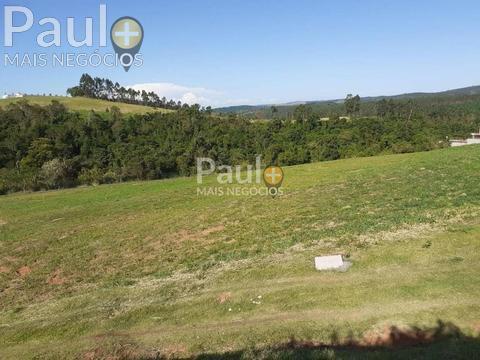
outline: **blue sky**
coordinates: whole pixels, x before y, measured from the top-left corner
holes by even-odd
[[[2,12],[1,22],[2,56],[0,67],[0,91],[64,94],[67,87],[76,83],[83,71],[95,76],[108,77],[123,84],[157,91],[162,95],[188,101],[195,101],[216,106],[248,103],[252,104],[342,98],[348,93],[358,93],[362,96],[394,94],[415,91],[434,91],[480,84],[480,1],[401,1],[241,0],[213,0],[101,1],[85,0],[81,2],[55,1],[0,0]],[[3,9],[5,5],[27,6],[34,12],[36,24],[43,17],[57,17],[62,23],[62,42],[66,43],[66,17],[74,16],[80,27],[84,27],[84,17],[94,17],[94,35],[98,35],[98,9],[100,2],[108,5],[108,30],[116,18],[127,15],[138,18],[146,33],[141,50],[145,64],[126,73],[121,67],[25,68],[4,65],[4,32]],[[35,44],[36,34],[49,29],[36,25],[30,31],[14,36],[14,47],[7,52],[92,52],[97,48],[78,50],[67,45],[47,51]],[[111,51],[110,40],[108,48],[100,51]]]

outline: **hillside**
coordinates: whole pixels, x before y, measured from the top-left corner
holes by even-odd
[[[450,97],[469,96],[480,95],[480,86],[472,86],[468,87],[437,92],[420,92],[408,93],[390,96],[382,96],[366,97],[362,99],[365,101],[377,101],[383,99],[390,99],[397,100],[412,99],[412,100],[421,98],[436,97]]]
[[[377,333],[381,340],[389,326],[418,326],[417,337],[425,327],[434,327],[442,340],[428,346],[430,358],[451,358],[460,352],[467,359],[480,350],[479,342],[472,337],[479,329],[480,265],[480,189],[477,182],[480,171],[480,147],[474,146],[428,152],[352,159],[285,167],[284,195],[276,198],[257,196],[197,196],[195,178],[129,183],[44,192],[0,196],[0,317],[1,335],[0,358],[101,358],[107,354],[152,360],[158,354],[185,356],[205,353],[204,360],[226,353],[233,358],[274,355],[279,350],[285,358],[308,356],[315,358],[349,357],[356,350],[351,347],[334,347],[345,339],[363,339],[362,358],[385,358],[389,350],[373,347]],[[347,272],[316,272],[313,267],[313,256],[341,253],[353,263]],[[335,345],[331,348],[306,348],[291,346],[284,350],[266,349],[259,355],[251,344],[263,347],[287,342],[293,339]],[[425,346],[399,349],[407,357],[422,356]],[[206,185],[216,186],[215,178],[208,178]],[[452,328],[455,340],[445,340]]]
[[[458,102],[459,98],[471,97],[480,95],[480,85],[438,92],[415,92],[396,95],[362,96],[362,103],[376,102],[384,99],[389,100],[389,99],[398,101],[405,100],[417,100],[424,101],[428,100],[433,101],[439,100],[444,102],[449,100]],[[321,111],[327,112],[332,110],[331,108],[338,109],[343,108],[343,103],[344,99],[333,99],[329,100],[309,101],[299,101],[274,105],[281,110],[281,114],[292,110],[299,105],[308,105]],[[273,104],[268,104],[264,105],[240,105],[213,109],[215,111],[221,113],[256,114],[268,115]]]
[[[26,100],[33,104],[37,104],[42,106],[49,105],[53,99],[63,104],[69,109],[75,111],[86,111],[93,110],[99,112],[103,112],[108,108],[115,106],[119,108],[122,113],[136,113],[143,114],[149,112],[171,112],[172,110],[153,108],[139,105],[116,102],[112,102],[104,100],[86,98],[82,97],[44,96],[27,96],[22,98],[2,99],[0,101],[0,107],[6,106],[7,104],[21,100]]]

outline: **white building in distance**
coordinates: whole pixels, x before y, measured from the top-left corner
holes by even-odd
[[[469,138],[465,140],[461,140],[453,139],[455,140],[450,140],[450,145],[453,147],[465,146],[466,145],[480,144],[480,131],[477,133],[471,133],[471,138]]]
[[[16,98],[20,98],[24,97],[24,94],[20,93],[16,93],[8,94],[5,93],[2,97],[2,99]]]

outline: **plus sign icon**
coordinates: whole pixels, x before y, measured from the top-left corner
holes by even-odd
[[[141,47],[144,35],[143,27],[139,21],[131,17],[122,17],[115,21],[115,22],[112,26],[110,34],[113,47],[119,58],[120,62],[126,71],[128,71],[134,61],[136,55]]]
[[[269,189],[269,193],[274,197],[278,192],[278,188],[280,187],[282,183],[284,178],[284,174],[282,168],[278,166],[269,166],[264,170],[263,174],[263,178],[266,185]]]

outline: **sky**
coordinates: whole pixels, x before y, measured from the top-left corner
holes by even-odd
[[[429,1],[346,0],[170,0],[54,1],[0,0],[2,12],[0,30],[2,53],[0,68],[0,92],[49,93],[64,95],[67,88],[76,84],[81,74],[86,72],[93,76],[107,77],[124,85],[155,91],[160,95],[190,103],[197,102],[215,107],[244,104],[277,104],[287,102],[344,98],[348,92],[362,96],[387,95],[420,91],[438,91],[480,84],[480,1]],[[14,66],[3,63],[5,54],[74,53],[113,52],[109,38],[107,48],[98,47],[99,7],[101,3],[107,5],[108,32],[115,19],[130,15],[141,22],[145,35],[141,49],[143,65],[126,71],[121,67],[52,67]],[[6,49],[4,39],[4,9],[6,5],[26,6],[33,11],[35,24],[29,31],[13,35],[14,46]],[[61,23],[61,47],[46,48],[39,47],[35,41],[38,34],[52,27],[37,24],[44,17],[56,17]],[[84,37],[85,17],[93,17],[93,47],[73,48],[67,42],[66,17],[74,17],[78,39]],[[19,25],[25,20],[17,16],[13,25]]]

